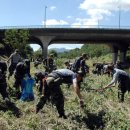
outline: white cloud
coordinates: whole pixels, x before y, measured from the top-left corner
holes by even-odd
[[[50,19],[49,18],[46,22],[46,25],[68,25],[68,22],[67,22],[63,20]],[[43,24],[44,26],[44,21],[42,22]]]
[[[130,0],[83,0],[83,1],[79,6],[80,9],[84,11],[86,11],[87,15],[85,15],[90,17],[82,18],[83,19],[79,18],[76,18],[75,22],[70,26],[75,27],[93,27],[98,26],[99,21],[104,19],[105,18],[107,17],[104,16],[108,16],[107,18],[110,18],[108,17],[115,14],[113,13],[119,11],[119,7],[122,11],[129,11],[130,9]],[[67,21],[63,20],[49,19],[46,21],[46,25],[70,25]],[[53,6],[52,5],[51,10],[53,10],[57,7]],[[72,16],[67,16],[68,19],[72,18]],[[44,20],[42,23],[44,24]]]
[[[55,6],[51,6],[50,9],[52,11],[57,8]]]
[[[128,0],[84,0],[83,3],[81,3],[79,8],[86,10],[86,11],[92,9],[99,9],[111,11],[117,11],[117,10],[119,6],[124,10],[130,10],[130,1]]]
[[[82,19],[79,21],[80,20],[76,20],[85,25],[97,25],[99,20],[101,20],[105,17],[103,16],[110,16],[114,13],[112,12],[119,11],[119,7],[122,10],[126,11],[130,10],[130,0],[85,0],[80,4],[79,8],[86,11],[86,12],[89,16],[89,19]]]
[[[77,18],[75,23],[72,24],[72,27],[77,27],[78,29],[78,27],[82,28],[91,27],[91,28],[96,26],[97,28],[98,24],[98,23],[96,19],[92,18],[87,19],[83,19]]]
[[[81,48],[83,44],[68,44],[62,43],[64,44],[52,44],[48,46],[49,49],[56,48],[64,48],[68,49]]]

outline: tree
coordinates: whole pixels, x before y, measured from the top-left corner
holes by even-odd
[[[57,52],[56,51],[52,49],[53,50],[49,50],[49,54],[53,54],[55,58],[56,56],[57,58]]]
[[[66,58],[71,59],[77,57],[78,57],[83,53],[87,53],[91,58],[94,57],[100,57],[101,55],[105,55],[109,53],[110,53],[110,48],[106,45],[102,44],[98,45],[100,44],[85,44],[80,48],[82,49],[76,48],[74,49],[69,51],[69,52],[58,53],[58,56],[61,58]]]
[[[32,59],[33,57],[33,52],[34,54],[33,48],[29,47],[31,46],[27,44],[25,47],[25,51],[24,49],[27,59],[28,58]]]
[[[42,49],[41,48],[39,49],[38,50],[34,52],[34,57],[35,59],[40,58],[44,57],[43,56],[42,53]]]
[[[29,36],[29,32],[30,31],[26,30],[21,29],[23,30],[17,29],[8,29],[10,30],[6,30],[5,33],[5,38],[3,39],[5,46],[8,50],[8,55],[9,55],[17,48],[20,52],[23,57],[26,57],[27,55],[26,53],[27,49]],[[30,52],[28,49],[28,53],[29,53],[31,52],[32,54],[32,50],[30,48]]]
[[[4,55],[6,50],[5,49],[5,45],[4,47],[3,43],[0,43],[0,55]]]

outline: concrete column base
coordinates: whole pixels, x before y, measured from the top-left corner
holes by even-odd
[[[117,52],[113,52],[112,55],[112,63],[115,64],[116,64],[117,60],[118,54]]]
[[[116,64],[118,57],[118,48],[119,47],[115,46],[110,47],[112,48],[112,63],[115,64]]]
[[[120,61],[121,63],[125,63],[126,59],[126,51],[122,52],[120,52]]]
[[[54,37],[52,36],[39,36],[39,38],[42,43],[42,49],[43,57],[44,59],[48,57],[48,46],[51,42]]]

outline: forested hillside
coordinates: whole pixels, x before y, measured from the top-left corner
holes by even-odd
[[[67,52],[61,53],[60,52],[58,56],[62,58],[71,58],[69,59],[74,58],[80,55],[85,52],[86,53],[88,54],[90,58],[96,57],[100,57],[100,56],[109,54],[110,53],[110,49],[109,46],[101,44],[85,44],[80,48],[82,49],[77,48],[69,51],[69,53]]]

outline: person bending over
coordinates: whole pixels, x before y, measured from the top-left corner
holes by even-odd
[[[51,72],[53,73],[48,74],[48,76],[44,81],[43,79],[44,83],[44,88],[43,95],[40,99],[40,100],[36,106],[36,113],[38,113],[40,109],[42,109],[44,105],[48,99],[51,99],[53,104],[55,104],[59,114],[59,117],[67,118],[65,114],[64,105],[64,97],[60,86],[61,86],[62,83],[70,84],[71,83],[74,89],[74,91],[77,95],[79,99],[80,103],[81,108],[82,107],[84,106],[83,104],[83,100],[82,96],[80,92],[80,84],[83,80],[83,75],[81,71],[77,73],[75,73],[72,71],[68,69],[59,69],[57,70]]]
[[[102,88],[102,90],[113,87],[114,83],[116,84],[118,81],[118,96],[119,102],[124,102],[124,95],[126,91],[130,91],[130,78],[128,74],[124,71],[120,69],[114,68],[113,65],[108,65],[107,70],[111,73],[113,74],[113,79],[112,80],[109,84]]]

